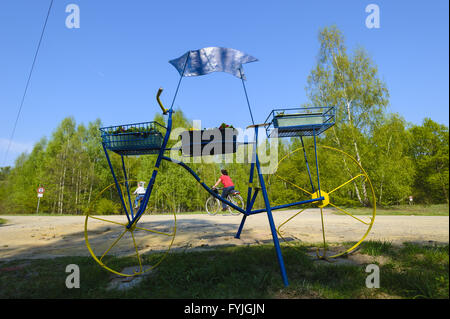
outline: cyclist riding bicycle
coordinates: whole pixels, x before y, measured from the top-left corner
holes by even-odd
[[[221,197],[225,198],[234,191],[234,185],[231,179],[228,175],[228,174],[227,170],[223,169],[221,171],[222,175],[216,183],[212,188],[215,189],[221,182],[224,186]],[[226,211],[227,210],[227,206],[223,201],[222,203],[222,211]]]
[[[134,202],[135,208],[137,208],[139,203],[144,197],[146,191],[144,187],[145,184],[146,183],[141,181],[141,182],[138,183],[138,187],[137,188],[134,192],[133,195],[137,195],[135,200]]]

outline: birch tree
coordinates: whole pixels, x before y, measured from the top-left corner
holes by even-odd
[[[361,141],[364,134],[369,134],[374,124],[380,120],[388,103],[389,94],[385,83],[379,78],[377,68],[367,53],[363,48],[357,48],[353,54],[349,54],[342,34],[337,27],[333,26],[320,30],[319,35],[320,48],[316,64],[308,78],[306,90],[312,106],[336,106],[336,124],[328,134],[332,134],[332,140],[335,146],[348,152],[364,167]],[[357,187],[355,181],[355,188],[359,201],[365,205],[369,205],[367,193],[364,183],[360,186],[361,190]],[[348,165],[344,162],[344,168]]]

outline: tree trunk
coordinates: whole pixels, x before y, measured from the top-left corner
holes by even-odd
[[[351,115],[351,111],[350,110],[352,101],[348,100],[346,103],[349,124],[352,132],[353,143],[355,151],[356,159],[359,165],[362,167],[362,165],[358,147],[356,140],[356,138],[354,132],[355,127],[354,127]],[[366,207],[368,205],[367,192],[365,182],[364,184],[364,180],[361,185],[362,189],[363,197],[364,195],[363,203]]]
[[[355,150],[356,158],[357,162],[362,168],[361,161],[358,146],[355,138],[353,128],[354,130],[351,114],[351,109],[352,99],[348,98],[346,87],[346,79],[344,73],[340,70],[339,64],[337,60],[336,55],[332,54],[335,65],[338,72],[340,73],[345,101],[347,114],[350,127],[352,131],[353,142]],[[355,188],[359,200],[363,205],[367,206],[368,203],[367,198],[367,192],[364,181],[361,186],[362,186],[362,190],[364,198],[362,202],[359,193],[359,191],[355,182]],[[338,48],[338,56],[342,56],[340,51]]]
[[[73,188],[75,184],[75,204],[74,206],[76,212],[77,193],[77,182],[78,175],[74,172],[76,172],[76,168],[74,167],[73,166],[72,171],[71,185],[71,190],[73,193]],[[74,181],[75,178],[75,183]],[[70,208],[70,205],[69,206]]]
[[[63,212],[63,206],[64,194],[65,180],[66,170],[66,166],[64,165],[62,178],[61,189],[60,196],[59,209],[59,213],[62,214]]]
[[[365,204],[362,199],[357,185],[355,181],[351,182],[354,184],[355,189],[355,193],[357,197],[359,202],[363,205],[365,205]],[[354,177],[347,165],[346,157],[344,156],[343,158],[344,166],[350,177],[351,180]],[[337,135],[334,127],[333,126],[332,130],[334,134],[335,140],[340,148],[342,148],[340,141]]]
[[[364,179],[361,184],[363,194],[364,198],[364,203],[366,206],[370,204],[368,201],[366,185]],[[359,153],[358,147],[356,141],[354,141],[354,145],[356,154],[356,159],[360,166],[362,167],[362,165]]]
[[[382,201],[383,188],[383,186],[385,175],[385,171],[383,170],[380,186],[380,192],[379,201],[380,205]],[[388,142],[386,155],[387,159],[389,156],[390,146],[392,138],[392,135],[391,135]]]
[[[58,198],[56,208],[56,213],[58,213],[60,212],[61,200],[61,189],[63,177],[63,174],[64,166],[63,166],[60,173],[59,183],[58,192]]]
[[[90,204],[92,191],[93,185],[92,178],[91,178],[89,190],[88,201],[88,207]]]
[[[68,149],[70,145],[70,142],[68,142],[65,149],[62,161],[63,165],[62,182],[61,180],[60,192],[59,211],[60,215],[61,213],[62,215],[63,211],[64,192],[65,184],[66,169],[67,169],[66,165],[67,155]]]

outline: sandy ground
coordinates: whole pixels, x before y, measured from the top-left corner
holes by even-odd
[[[148,251],[166,250],[173,238],[172,250],[186,250],[225,245],[244,245],[266,243],[271,243],[272,241],[267,215],[263,213],[248,217],[240,239],[234,238],[242,217],[225,215],[176,215],[176,237],[171,236],[174,223],[174,215],[153,215],[143,216],[140,225],[147,230],[138,230],[134,232],[139,248]],[[0,227],[0,261],[16,259],[47,258],[62,256],[89,256],[84,237],[85,216],[0,216],[8,222]],[[439,243],[449,243],[449,216],[378,216],[366,240],[386,240],[398,245],[404,242]],[[317,243],[322,241],[320,211],[311,209],[296,217],[280,228],[284,237],[288,240],[296,239],[309,243]],[[358,241],[367,229],[366,225],[348,216],[341,216],[325,212],[325,228],[328,242]],[[124,216],[101,216],[109,222],[89,219],[89,240],[92,246],[101,245],[104,249],[120,236],[124,228],[111,222],[124,222]],[[297,211],[274,212],[275,223],[277,227]],[[367,221],[367,217],[362,216],[360,220]],[[114,249],[120,250],[120,243]],[[148,230],[157,231],[162,233],[148,232]]]

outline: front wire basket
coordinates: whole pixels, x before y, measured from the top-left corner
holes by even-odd
[[[113,126],[100,128],[102,140],[103,143],[107,149],[121,155],[135,155],[156,154],[160,152],[163,142],[166,127],[154,121],[148,122]]]

